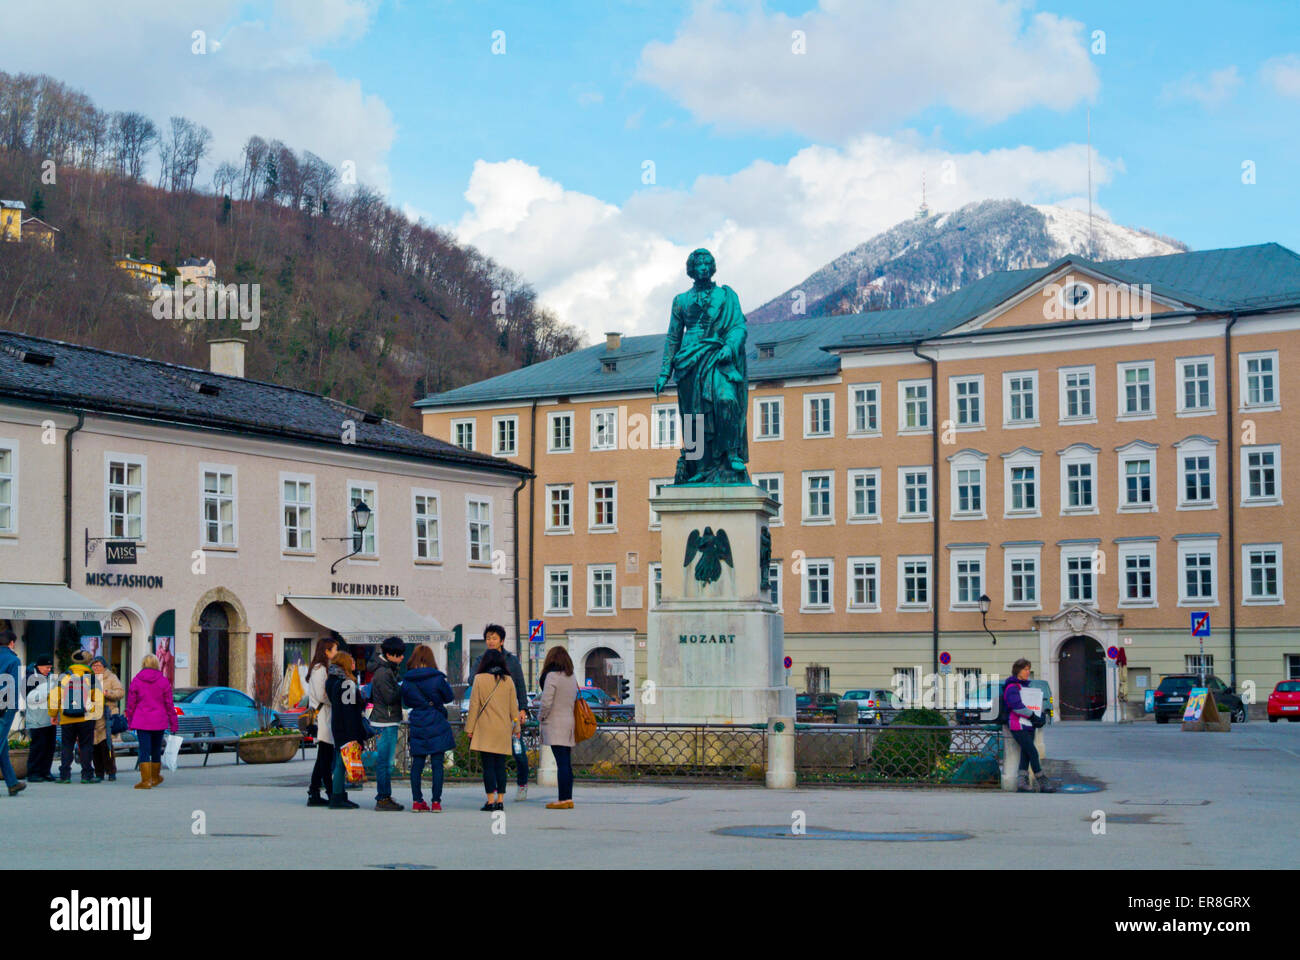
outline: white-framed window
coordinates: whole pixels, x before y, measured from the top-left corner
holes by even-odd
[[[1155,455],[1156,445],[1141,441],[1134,441],[1117,449],[1118,456],[1119,484],[1118,511],[1123,512],[1154,512],[1157,506],[1156,495],[1156,462]]]
[[[1242,548],[1244,576],[1243,581],[1243,602],[1249,604],[1283,604],[1282,571],[1282,543],[1267,544],[1245,544]]]
[[[978,519],[986,517],[986,463],[989,455],[967,448],[949,457],[952,493],[950,511],[952,519]]]
[[[314,553],[314,477],[309,475],[298,475],[281,473],[280,477],[281,497],[281,547],[285,552]]]
[[[516,456],[518,452],[518,416],[510,415],[508,416],[495,416],[492,421],[493,429],[493,454],[497,456]]]
[[[1093,555],[1099,552],[1099,544],[1061,547],[1061,571],[1062,579],[1061,600],[1062,606],[1073,604],[1097,606],[1096,584],[1099,566]]]
[[[1009,517],[1041,516],[1040,495],[1040,470],[1041,452],[1021,447],[1011,453],[1002,455],[1004,462],[1004,516]]]
[[[1147,419],[1155,416],[1154,377],[1154,362],[1150,361],[1117,364],[1118,401],[1119,419]]]
[[[660,606],[662,602],[663,592],[663,575],[662,564],[657,562],[649,564],[649,576],[651,587],[651,606],[656,607]]]
[[[673,478],[654,478],[649,481],[649,496],[652,498],[659,496],[664,487],[671,485],[673,482]],[[661,525],[661,518],[659,513],[652,505],[649,510],[649,525],[650,529],[659,529]]]
[[[106,486],[105,491],[105,536],[142,541],[146,539],[146,458],[141,456],[105,453]]]
[[[1185,672],[1206,676],[1212,676],[1214,671],[1214,654],[1184,654],[1185,666]]]
[[[834,394],[809,394],[805,396],[805,411],[804,438],[821,438],[833,436],[833,418]]]
[[[656,449],[677,448],[680,444],[678,426],[679,422],[678,405],[673,404],[652,405],[652,447]]]
[[[918,520],[929,519],[931,515],[931,505],[930,484],[931,472],[929,466],[906,466],[898,468],[899,510],[898,516],[899,520]]]
[[[201,543],[203,547],[232,548],[237,547],[237,503],[236,470],[233,466],[200,464],[200,475],[202,510],[201,524],[202,528]]]
[[[1176,370],[1178,383],[1176,412],[1181,415],[1202,415],[1215,412],[1214,359],[1213,355],[1200,357],[1182,358],[1176,359]]]
[[[1004,604],[1005,608],[1030,609],[1041,609],[1040,590],[1041,547],[1016,547],[1006,549],[1004,553]]]
[[[931,431],[930,398],[930,380],[900,380],[898,383],[899,433],[922,433]]]
[[[881,414],[880,407],[881,385],[878,383],[857,384],[849,386],[850,410],[849,432],[851,436],[879,435],[881,431],[880,420]]]
[[[571,565],[545,566],[546,589],[545,598],[545,613],[549,615],[572,615],[572,573],[573,569]]]
[[[349,480],[346,505],[350,546],[355,548],[359,537],[361,546],[357,556],[365,558],[377,557],[377,532],[378,526],[377,503],[377,489],[375,484]],[[364,503],[370,510],[370,518],[364,531],[358,529],[353,509],[358,500]]]
[[[774,561],[769,564],[769,601],[780,609],[782,606],[782,563]]]
[[[1280,407],[1280,396],[1278,390],[1278,351],[1262,351],[1261,352],[1243,353],[1239,355],[1240,387],[1240,405],[1243,410],[1276,409]]]
[[[950,403],[954,424],[958,429],[984,426],[983,375],[949,377]]]
[[[881,557],[849,557],[847,562],[848,576],[848,587],[846,609],[850,612],[881,612],[880,595],[880,569]]]
[[[467,532],[467,551],[468,563],[473,566],[490,566],[492,559],[492,501],[487,498],[469,496],[466,500]]]
[[[548,412],[547,421],[547,453],[568,453],[574,451],[573,434],[574,415],[572,411]]]
[[[1118,550],[1119,570],[1119,607],[1143,606],[1148,607],[1158,607],[1156,561],[1156,547],[1154,543],[1121,543]]]
[[[415,488],[412,492],[413,544],[413,556],[416,561],[441,562],[440,515],[440,496],[439,491]]]
[[[778,507],[777,515],[769,521],[769,526],[779,526],[783,524],[783,473],[766,473],[764,474],[752,474],[752,478],[755,484],[761,488],[766,495],[777,501]]]
[[[1282,504],[1280,481],[1280,445],[1253,445],[1241,447],[1242,494],[1241,505],[1246,506],[1278,505]]]
[[[1008,372],[1003,373],[1004,425],[1010,427],[1036,426],[1039,422],[1038,407],[1038,371],[1033,370]]]
[[[803,585],[801,612],[833,612],[833,560],[826,558],[804,560]]]
[[[8,439],[0,439],[0,533],[9,534],[17,533],[18,528],[18,444],[16,440]]]
[[[546,523],[545,528],[548,533],[572,533],[573,484],[555,484],[546,486]]]
[[[984,593],[986,551],[982,549],[963,548],[952,550],[950,556],[950,609],[979,609],[979,597]]]
[[[1285,662],[1285,678],[1291,680],[1300,680],[1300,654],[1284,654]]]
[[[617,532],[617,482],[590,482],[588,499],[589,505],[589,532]]]
[[[916,666],[895,667],[892,672],[890,685],[901,703],[905,707],[915,707],[921,704],[921,687],[920,668]]]
[[[877,468],[871,469],[850,469],[847,476],[848,492],[848,522],[880,522],[881,518],[880,504],[881,494],[881,470]]]
[[[803,523],[834,523],[833,508],[833,491],[834,473],[830,471],[805,471],[803,475]]]
[[[1218,541],[1213,538],[1199,539],[1179,539],[1177,545],[1179,572],[1179,605],[1184,606],[1194,606],[1198,605],[1217,606],[1217,561]]]
[[[1059,367],[1059,420],[1063,423],[1087,423],[1096,422],[1097,414],[1095,403],[1095,367],[1088,366]]]
[[[755,436],[755,441],[779,440],[783,439],[783,405],[784,401],[783,397],[759,397],[754,400]]]
[[[608,615],[616,612],[615,605],[616,564],[593,564],[588,566],[588,615]]]
[[[1217,474],[1215,448],[1217,441],[1203,436],[1193,436],[1179,441],[1174,444],[1178,473],[1178,509],[1214,509],[1217,505]]]
[[[899,556],[898,561],[898,591],[897,606],[900,611],[917,610],[928,610],[931,604],[930,583],[930,556]]]
[[[470,451],[475,450],[475,419],[469,418],[467,419],[453,419],[450,424],[451,434],[451,441],[454,445]]]
[[[618,441],[618,408],[604,408],[591,410],[591,436],[590,449],[594,451],[612,450],[617,449]]]
[[[1060,515],[1095,514],[1099,512],[1097,493],[1098,468],[1097,459],[1100,450],[1085,443],[1076,443],[1060,451]]]

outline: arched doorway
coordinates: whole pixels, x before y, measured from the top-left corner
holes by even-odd
[[[1090,720],[1101,720],[1107,708],[1107,692],[1105,655],[1100,642],[1088,636],[1076,635],[1067,638],[1061,645],[1059,657],[1060,689],[1058,698],[1061,719]]]
[[[584,663],[584,670],[587,682],[591,685],[605,691],[617,702],[621,700],[619,688],[623,673],[624,665],[617,652],[607,647],[599,647],[589,652]]]
[[[230,651],[229,616],[224,605],[220,603],[210,603],[201,612],[199,621],[197,686],[230,686]]]

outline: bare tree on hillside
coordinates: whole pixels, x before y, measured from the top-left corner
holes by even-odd
[[[145,159],[151,147],[158,142],[158,129],[147,116],[137,112],[118,112],[113,114],[109,138],[118,173],[134,181],[139,181],[143,174]]]

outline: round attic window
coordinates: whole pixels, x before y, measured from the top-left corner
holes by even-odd
[[[1067,285],[1061,290],[1060,301],[1065,308],[1076,309],[1084,307],[1090,302],[1093,296],[1093,289],[1089,284],[1081,282],[1075,282]]]

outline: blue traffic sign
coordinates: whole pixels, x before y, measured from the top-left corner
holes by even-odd
[[[529,620],[529,643],[544,644],[544,620]]]
[[[1194,637],[1209,637],[1211,634],[1210,619],[1210,615],[1208,611],[1193,611],[1190,616],[1191,620],[1191,635]]]

